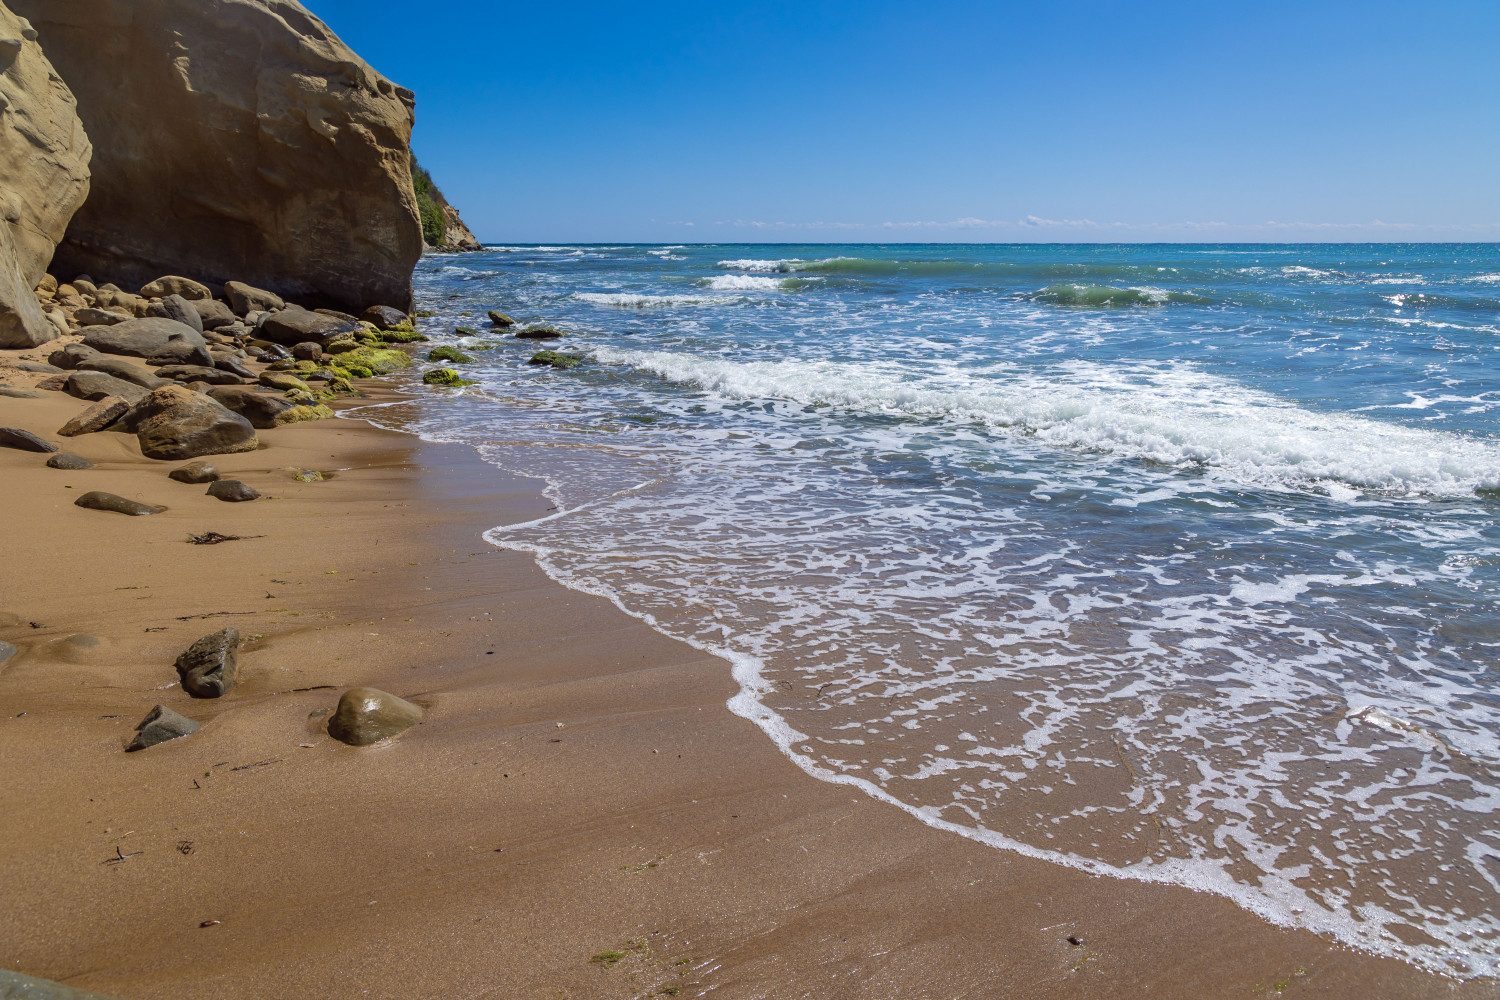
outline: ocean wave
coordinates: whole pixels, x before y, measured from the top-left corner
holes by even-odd
[[[1156,306],[1171,303],[1206,304],[1213,302],[1210,298],[1185,292],[1171,291],[1152,286],[1118,287],[1102,285],[1059,284],[1046,287],[1028,296],[1034,300],[1061,306],[1089,308],[1115,308],[1131,306]]]
[[[793,277],[783,278],[775,278],[750,275],[721,275],[706,279],[702,279],[699,283],[710,289],[721,291],[762,291],[795,290],[807,287],[810,281]]]
[[[718,262],[716,266],[727,269],[754,272],[761,272],[784,273],[789,272],[794,264],[802,263],[798,258],[787,260],[769,260],[751,259],[723,260]]]
[[[641,309],[707,305],[720,305],[740,301],[739,297],[731,296],[685,295],[681,294],[654,295],[633,293],[601,293],[579,292],[572,295],[575,300],[606,306]]]
[[[1310,487],[1324,479],[1375,490],[1448,496],[1470,496],[1477,490],[1500,488],[1500,442],[1346,414],[1316,412],[1188,367],[1109,366],[1081,362],[1018,376],[986,378],[953,373],[919,379],[890,366],[819,361],[740,362],[669,352],[597,348],[595,355],[600,362],[626,365],[735,399],[784,399],[806,405],[831,405],[854,413],[977,423],[1061,449],[1096,452],[1175,467],[1200,468],[1245,485]]]
[[[1473,310],[1487,312],[1500,312],[1500,300],[1485,298],[1467,298],[1431,293],[1416,293],[1397,293],[1380,295],[1381,299],[1399,308]]]

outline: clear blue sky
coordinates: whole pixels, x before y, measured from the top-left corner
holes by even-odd
[[[415,150],[482,240],[508,242],[1339,240],[1500,239],[1500,0],[1386,2],[939,2],[935,0],[547,3],[475,0],[304,0],[378,70],[418,94]]]

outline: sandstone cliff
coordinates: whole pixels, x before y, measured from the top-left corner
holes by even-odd
[[[0,217],[5,222],[0,227],[0,347],[31,347],[51,339],[60,333],[42,312],[33,290],[42,278],[70,219],[89,191],[90,144],[77,114],[73,96],[42,52],[33,26],[0,3]]]
[[[53,272],[65,277],[84,272],[131,288],[165,274],[187,274],[214,285],[240,280],[304,301],[360,308],[377,303],[409,308],[412,269],[424,246],[408,167],[414,96],[378,74],[301,5],[290,0],[10,0],[39,30],[41,44],[78,99],[79,113],[95,148],[92,192],[59,246]]]

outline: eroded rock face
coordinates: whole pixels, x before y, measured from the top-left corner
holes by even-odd
[[[91,147],[76,110],[74,96],[43,53],[32,25],[0,2],[0,347],[23,348],[42,344],[59,335],[56,326],[47,318],[33,294],[72,216],[88,194]]]
[[[199,639],[178,657],[175,665],[180,677],[183,689],[195,698],[217,698],[228,692],[234,683],[240,634],[235,628],[229,627]]]
[[[95,147],[92,193],[58,250],[55,272],[106,275],[128,288],[177,272],[217,286],[233,279],[301,300],[322,300],[359,309],[376,302],[408,307],[411,297],[411,271],[423,248],[409,168],[414,97],[375,72],[300,4],[286,0],[13,0],[14,8],[32,20],[53,63],[78,97],[79,112]]]

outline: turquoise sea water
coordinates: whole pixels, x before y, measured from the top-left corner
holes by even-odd
[[[434,339],[473,348],[475,386],[387,409],[388,420],[440,439],[473,442],[492,463],[542,478],[560,510],[545,520],[491,531],[495,544],[531,551],[560,582],[607,596],[661,630],[728,657],[743,690],[732,704],[814,776],[853,784],[933,824],[998,846],[1113,876],[1184,884],[1223,894],[1264,917],[1461,976],[1500,974],[1500,434],[1500,246],[512,246],[421,262],[417,288]],[[556,347],[585,359],[571,372],[526,365],[537,345],[487,330],[489,308],[571,331]]]

